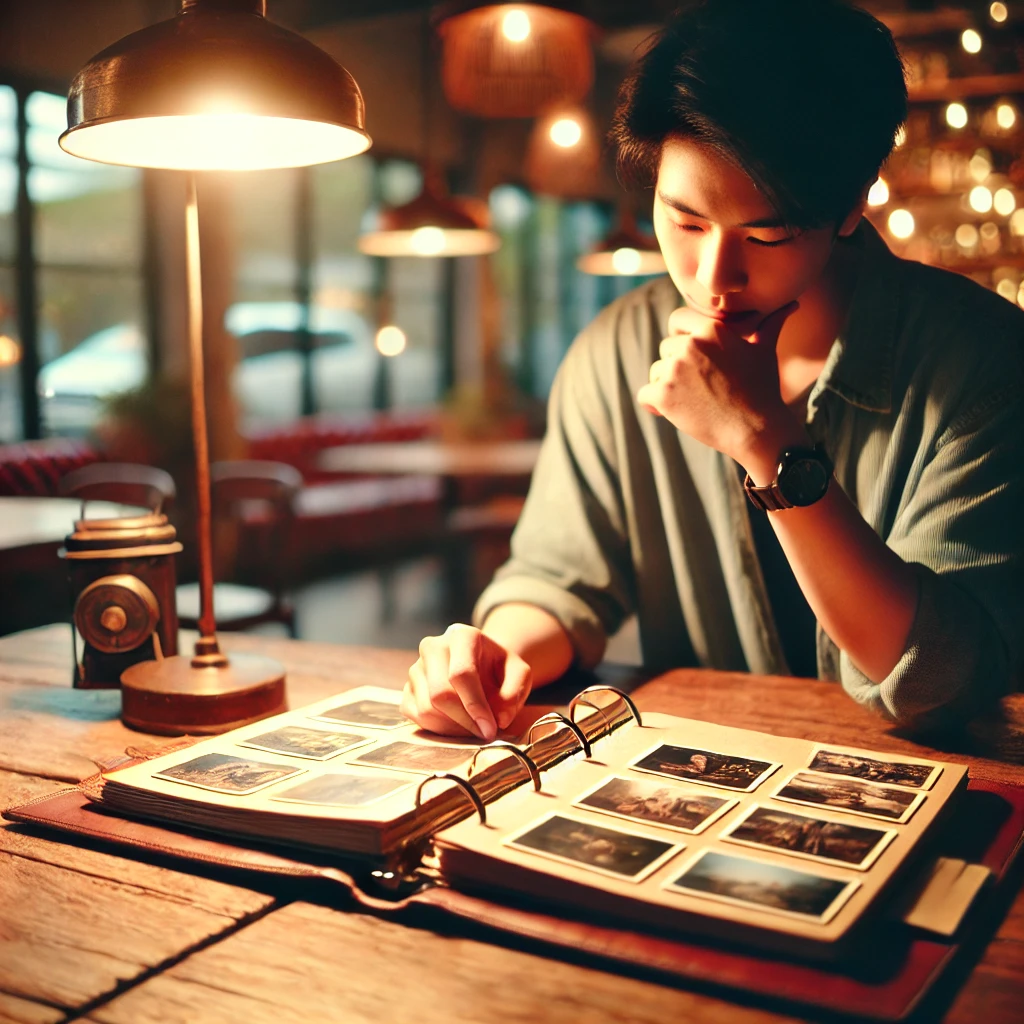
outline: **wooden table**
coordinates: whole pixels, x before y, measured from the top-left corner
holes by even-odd
[[[811,1013],[760,1008],[755,1001],[686,990],[480,941],[454,929],[445,935],[284,897],[278,892],[72,844],[9,824],[0,829],[0,1021],[45,1024],[72,1019],[107,1024],[351,1022],[526,1022],[772,1024],[816,1018]],[[837,685],[815,681],[681,670],[644,682],[632,691],[640,707],[781,734],[970,762],[973,777],[1024,782],[1024,696],[1005,701],[1005,714],[972,727],[968,751],[935,751],[912,744],[844,695]],[[0,639],[0,807],[58,790],[94,772],[92,758],[111,757],[130,745],[153,748],[166,741],[130,732],[119,723],[117,691],[73,691],[69,686],[71,651],[66,628],[48,627]],[[1018,895],[992,926],[993,938],[922,1010],[921,1021],[1000,1024],[1019,1021],[1024,999],[1024,898]],[[292,707],[362,684],[400,686],[414,654],[224,634],[225,649],[263,652],[285,662]],[[544,701],[561,702],[587,681],[574,679],[539,692]]]

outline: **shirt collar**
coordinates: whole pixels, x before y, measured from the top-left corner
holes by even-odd
[[[899,260],[888,248],[876,230],[866,219],[862,219],[850,241],[861,246],[863,257],[848,316],[833,345],[820,378],[821,384],[851,404],[867,410],[885,413],[891,410],[892,379],[899,303]]]

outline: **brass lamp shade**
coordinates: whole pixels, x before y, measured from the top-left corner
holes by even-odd
[[[455,4],[442,9],[436,18],[443,46],[442,75],[443,90],[451,106],[459,111],[487,118],[534,117],[554,101],[574,102],[583,98],[593,83],[594,65],[591,41],[596,32],[595,25],[582,16],[554,6],[533,4]]]
[[[369,255],[390,257],[405,256],[433,257],[473,256],[490,254],[500,247],[499,236],[489,229],[489,215],[486,203],[472,198],[447,196],[436,172],[429,170],[424,173],[424,188],[413,200],[399,207],[385,208],[378,213],[373,229],[362,235],[358,242],[359,251]]]
[[[617,227],[589,253],[578,258],[576,266],[579,270],[595,275],[618,276],[648,276],[666,273],[667,268],[656,239],[643,233],[638,229],[632,216],[628,214],[623,214]]]
[[[106,163],[185,170],[253,170],[311,165],[349,157],[369,148],[362,95],[353,77],[323,51],[299,35],[265,20],[265,0],[183,0],[177,16],[124,37],[91,59],[74,78],[68,97],[68,128],[59,143],[69,154]]]

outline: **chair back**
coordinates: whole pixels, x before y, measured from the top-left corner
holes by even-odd
[[[76,497],[83,501],[96,500],[145,507],[159,513],[174,500],[176,493],[174,481],[169,473],[157,467],[132,463],[98,462],[77,469],[63,476],[60,481],[59,490],[62,495]]]

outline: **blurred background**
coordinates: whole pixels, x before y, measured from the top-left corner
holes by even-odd
[[[388,0],[268,0],[267,18],[303,33],[352,72],[365,96],[371,151],[340,163],[296,170],[200,176],[207,395],[214,460],[254,458],[290,463],[304,475],[281,558],[303,638],[408,646],[467,610],[506,548],[528,475],[521,462],[492,472],[439,469],[436,465],[350,466],[328,454],[346,446],[525,441],[543,434],[544,405],[556,368],[573,337],[602,307],[660,269],[650,246],[650,194],[621,190],[604,140],[619,83],[639,47],[676,4],[655,0],[581,2],[567,21],[552,7],[519,4],[490,8],[496,42],[485,43],[481,9],[448,20],[436,5]],[[190,475],[181,175],[92,164],[69,157],[58,148],[70,78],[90,56],[129,32],[175,15],[174,0],[12,0],[0,5],[0,493],[51,496],[65,471],[102,459],[164,466],[178,481],[177,522],[187,546],[178,574],[187,579]],[[910,74],[911,114],[896,151],[870,194],[870,217],[895,252],[950,268],[1024,307],[1024,131],[1024,3],[865,0],[896,35]],[[443,204],[456,197],[493,236],[487,255],[462,255],[439,235],[408,232],[403,247],[366,241],[425,191]],[[61,618],[51,587],[34,604],[0,614],[0,632]],[[0,581],[9,594],[28,585],[13,542],[0,541]],[[256,572],[236,534],[220,573],[242,579]],[[537,82],[502,80],[502,46],[536,69]],[[622,657],[636,655],[626,636]]]

